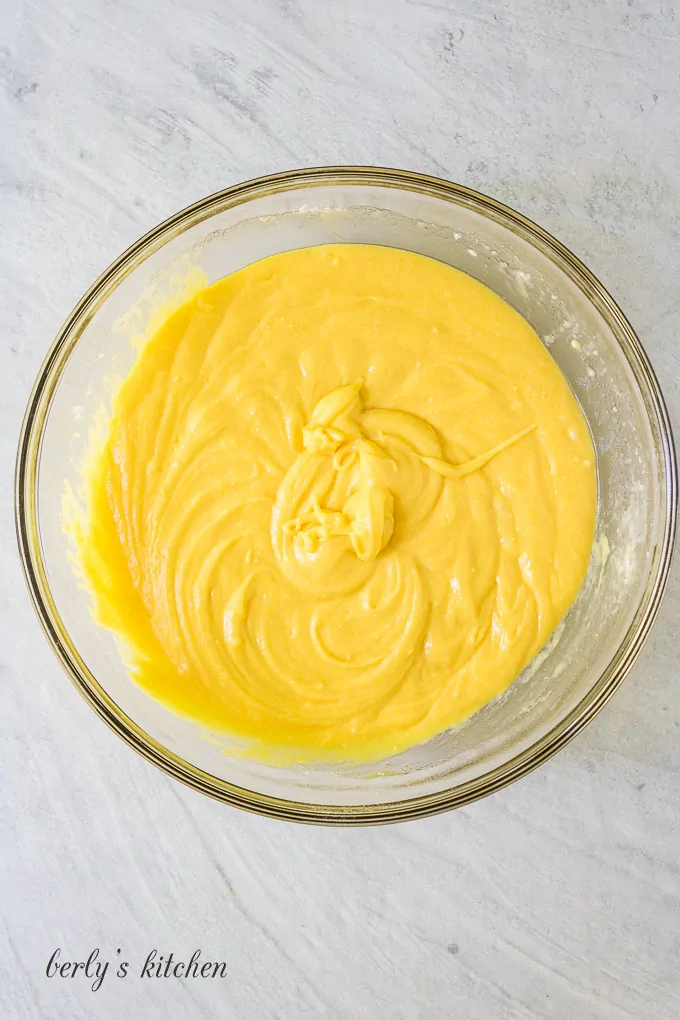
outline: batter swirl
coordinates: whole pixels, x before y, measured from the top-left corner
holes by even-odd
[[[548,638],[581,587],[592,542],[596,499],[594,455],[585,420],[555,364],[524,319],[482,285],[445,265],[406,252],[360,245],[336,245],[293,251],[255,264],[201,292],[172,316],[145,348],[118,395],[106,447],[92,476],[88,524],[79,552],[94,593],[98,618],[122,637],[134,678],[167,705],[212,727],[252,740],[257,753],[287,749],[298,758],[377,758],[428,738],[468,716],[507,687]]]

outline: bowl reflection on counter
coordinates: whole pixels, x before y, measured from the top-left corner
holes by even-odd
[[[129,744],[172,776],[215,798],[260,813],[293,820],[333,824],[362,824],[413,818],[465,804],[503,787],[547,759],[589,722],[615,691],[636,659],[657,612],[669,572],[677,507],[677,470],[669,420],[656,378],[640,343],[621,311],[594,276],[555,239],[514,211],[464,187],[417,174],[364,167],[333,167],[285,173],[235,186],[199,202],[161,224],[125,252],[89,290],[63,326],[42,367],[29,402],[20,441],[16,479],[17,532],[26,578],[41,624],[69,676],[98,714]],[[111,379],[125,377],[137,353],[130,339],[143,330],[152,306],[179,300],[178,283],[199,269],[211,283],[253,261],[284,250],[329,242],[361,242],[395,246],[437,258],[479,279],[515,307],[537,331],[566,376],[588,420],[597,454],[599,497],[596,540],[585,585],[554,638],[507,691],[461,726],[385,761],[369,765],[277,767],[232,754],[223,734],[210,733],[151,699],[129,677],[111,633],[93,623],[88,594],[79,583],[58,509],[66,486],[77,490],[96,414],[110,398]]]

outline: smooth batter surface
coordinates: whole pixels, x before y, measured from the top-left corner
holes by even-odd
[[[204,290],[172,315],[144,349],[117,397],[109,438],[92,477],[88,530],[80,555],[95,593],[98,619],[124,638],[136,680],[167,705],[217,729],[307,758],[375,759],[423,741],[465,718],[508,687],[548,638],[578,593],[590,555],[596,510],[595,456],[585,420],[561,373],[529,325],[499,297],[466,275],[420,255],[375,246],[335,245],[299,250],[260,261]]]

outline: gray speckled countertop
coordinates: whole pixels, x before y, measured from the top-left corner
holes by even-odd
[[[680,172],[680,8],[659,0],[343,0],[140,0],[5,0],[0,35],[0,307],[2,311],[0,434],[2,757],[0,1016],[25,1020],[232,1018],[405,1018],[675,1020],[680,1014],[680,686],[680,560],[652,637],[622,690],[589,728],[546,766],[501,794],[453,814],[391,828],[339,831],[284,825],[223,808],[181,787],[136,756],[98,721],[59,670],[31,612],[15,548],[11,491],[14,453],[23,408],[35,373],[58,326],[84,289],[118,253],[159,220],[204,194],[266,171],[323,163],[372,163],[417,169],[469,184],[524,211],[565,242],[592,267],[628,313],[657,369],[676,427],[680,424]],[[185,959],[199,946],[205,959],[227,961],[227,978],[187,980],[140,978],[140,968],[151,949]],[[97,992],[84,977],[47,979],[44,968],[56,946],[65,960],[83,960],[97,947],[103,959],[131,962],[125,981],[110,970]]]

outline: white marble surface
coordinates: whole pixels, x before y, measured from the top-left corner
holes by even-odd
[[[668,595],[650,641],[622,691],[583,735],[534,775],[485,802],[435,819],[384,829],[338,831],[290,826],[240,814],[187,791],[136,756],[101,724],[61,674],[32,615],[15,550],[11,496],[13,459],[21,415],[35,372],[60,322],[88,284],[120,251],[156,222],[203,194],[265,171],[322,163],[373,163],[419,169],[470,184],[518,207],[560,237],[593,268],[625,308],[657,368],[676,426],[680,425],[680,176],[680,9],[674,0],[335,0],[61,0],[0,1],[0,305],[4,325],[0,351],[2,784],[0,903],[0,1017],[33,1020],[328,1017],[613,1020],[673,1020],[680,1015],[680,705],[678,673],[680,562],[676,561]],[[229,966],[225,980],[140,979],[141,964],[151,949],[188,956],[196,948]],[[57,945],[67,959],[83,959],[94,948],[132,963],[126,981],[109,974],[97,992],[84,977],[47,980],[44,967]]]

